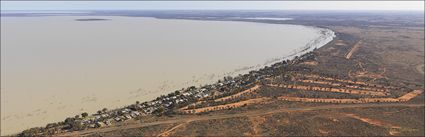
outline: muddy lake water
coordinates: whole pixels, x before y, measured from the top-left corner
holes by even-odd
[[[121,107],[137,101],[143,102],[188,86],[197,86],[212,83],[228,75],[236,75],[268,65],[277,59],[281,59],[298,51],[313,41],[315,46],[319,47],[332,40],[332,31],[306,26],[228,21],[214,21],[163,19],[140,17],[98,16],[44,16],[40,17],[2,17],[1,22],[1,131],[2,135],[15,133],[31,127],[42,126],[51,122],[57,122],[84,112],[93,113],[103,108],[111,109]]]

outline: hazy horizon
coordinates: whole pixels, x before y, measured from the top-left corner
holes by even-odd
[[[415,11],[424,11],[424,1],[1,1],[1,9],[4,10],[177,10],[181,9],[186,10],[259,10],[357,10],[392,10]]]

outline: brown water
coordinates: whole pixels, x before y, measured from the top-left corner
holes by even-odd
[[[104,107],[111,109],[119,107],[138,101],[146,101],[181,88],[193,85],[197,86],[216,81],[226,75],[233,75],[246,72],[249,66],[262,66],[266,62],[278,57],[283,57],[304,46],[311,41],[323,36],[319,29],[302,26],[220,21],[201,21],[179,20],[132,17],[89,17],[67,16],[49,16],[47,17],[1,17],[1,135],[15,133],[24,129],[36,126],[43,126],[50,122],[63,121],[66,117],[87,112],[92,113]],[[99,21],[74,21],[83,18],[110,19]],[[322,44],[330,40],[328,37]]]

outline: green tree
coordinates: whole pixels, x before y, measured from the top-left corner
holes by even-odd
[[[164,114],[165,108],[161,106],[162,107],[160,107],[156,110],[154,112],[159,115],[162,115],[163,112]]]
[[[180,91],[177,90],[173,93],[175,93],[175,95],[180,95]]]
[[[80,115],[84,118],[86,118],[88,115],[88,113],[86,112],[84,112]]]
[[[39,134],[43,132],[44,129],[41,127],[36,127],[34,128],[28,129],[23,131],[23,132],[18,135],[19,136],[25,137],[32,136],[40,136]]]
[[[66,118],[64,121],[65,124],[69,124],[69,125],[75,121],[75,118]]]
[[[81,130],[85,129],[85,127],[79,119],[78,121],[74,121],[71,125],[72,129],[75,131]]]

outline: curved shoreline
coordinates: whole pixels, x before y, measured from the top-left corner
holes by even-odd
[[[296,26],[300,26],[313,29],[318,31],[323,34],[319,37],[311,41],[304,46],[294,50],[288,55],[268,59],[264,62],[256,65],[247,66],[235,69],[234,71],[226,72],[221,76],[235,76],[239,74],[245,74],[245,73],[263,68],[285,60],[292,60],[297,56],[301,56],[315,49],[318,49],[324,46],[333,40],[334,37],[336,37],[335,32],[329,28],[318,26],[309,26],[301,24],[279,23],[257,22],[264,19],[258,19],[260,20],[254,19],[242,18],[208,18],[210,17],[200,18],[199,17],[191,18],[192,17],[175,18],[153,17],[149,16],[140,16],[141,17],[145,17],[157,19],[183,20],[196,21],[207,21],[226,22],[251,23],[258,24],[279,25]],[[297,20],[292,18],[289,20]],[[118,16],[124,16],[122,15],[115,15]],[[233,19],[238,19],[234,21]]]
[[[180,19],[182,20],[186,20],[207,21],[215,21],[234,22],[238,22],[266,24],[280,25],[299,26],[300,26],[313,29],[318,31],[320,32],[317,32],[322,34],[317,38],[312,40],[304,46],[297,49],[290,51],[292,52],[288,55],[282,56],[269,59],[262,63],[258,63],[257,65],[248,66],[235,69],[235,70],[230,72],[226,72],[224,76],[235,76],[239,74],[243,75],[244,74],[250,71],[254,71],[263,68],[267,66],[270,66],[276,63],[281,62],[285,60],[291,60],[298,56],[301,56],[316,49],[318,49],[324,46],[333,40],[336,36],[334,31],[328,28],[321,27],[317,26],[309,26],[297,24],[283,24],[269,23],[261,22],[243,21],[237,20],[239,21],[229,20],[211,20],[189,19]],[[159,19],[165,19],[163,18],[156,18]],[[169,19],[173,19],[175,18],[171,18]]]

